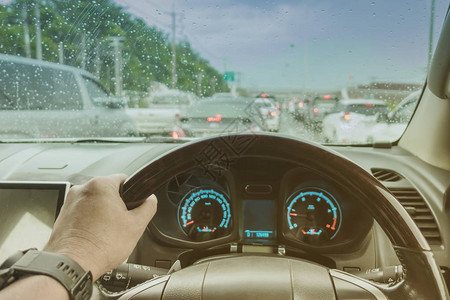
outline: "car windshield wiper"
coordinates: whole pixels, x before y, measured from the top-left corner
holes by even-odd
[[[141,143],[145,142],[145,137],[93,137],[91,138],[45,138],[25,139],[15,138],[9,139],[0,139],[0,143]]]
[[[74,138],[47,138],[25,139],[0,139],[0,143],[183,143],[195,140],[195,138],[184,138],[174,139],[171,137],[160,137],[157,136],[153,137],[96,137]]]
[[[148,136],[150,137],[146,137],[144,142],[153,143],[184,143],[192,141],[197,139],[199,138],[185,137],[180,137],[176,139],[175,139],[171,137],[153,136]]]
[[[396,144],[395,142],[375,142],[371,143],[351,144],[345,144],[329,142],[325,142],[320,144],[327,146],[347,147],[360,147],[362,148],[367,147],[388,149],[392,148],[393,145],[397,145]]]
[[[177,139],[173,139],[172,137],[154,136],[148,137],[134,137],[112,138],[80,138],[76,139],[71,143],[183,143],[195,140],[195,138],[189,138],[181,137]]]

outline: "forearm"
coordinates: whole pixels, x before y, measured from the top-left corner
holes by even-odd
[[[69,295],[66,289],[59,282],[52,278],[48,276],[42,275],[31,275],[33,276],[28,276],[17,281],[12,284],[4,289],[0,291],[0,300],[27,299],[39,300],[42,299],[69,300]]]

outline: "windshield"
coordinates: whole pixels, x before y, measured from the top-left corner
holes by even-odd
[[[19,140],[28,141],[57,138],[95,138],[162,137],[181,140],[236,132],[236,128],[228,124],[239,124],[239,132],[273,132],[323,143],[340,144],[361,144],[396,141],[405,130],[420,98],[420,91],[424,86],[432,52],[448,7],[447,0],[433,0],[434,10],[427,0],[404,3],[397,1],[208,1],[147,1],[103,0],[99,1],[35,0],[0,0],[0,141]]]

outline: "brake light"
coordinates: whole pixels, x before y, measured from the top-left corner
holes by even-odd
[[[303,102],[299,102],[298,105],[301,109],[304,105],[304,103]]]
[[[318,113],[318,109],[316,106],[313,110],[314,114],[317,114]]]
[[[277,114],[278,113],[274,111],[270,111],[269,114],[271,117],[275,117]]]
[[[268,96],[268,94],[264,93],[263,92],[260,96],[263,98],[267,98]]]
[[[178,132],[174,131],[173,130],[171,135],[174,140],[177,140],[180,136]]]
[[[323,98],[324,99],[326,100],[331,99],[331,95],[324,95]]]
[[[207,117],[207,121],[210,122],[220,122],[222,118],[222,115],[221,114],[217,114],[213,117]]]
[[[343,116],[342,117],[343,120],[345,121],[349,121],[351,120],[351,116],[349,112],[345,112]]]
[[[366,107],[373,107],[375,105],[373,104],[365,104]]]

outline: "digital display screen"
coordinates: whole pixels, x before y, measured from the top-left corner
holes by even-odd
[[[244,200],[243,205],[243,231],[242,235],[244,239],[249,242],[267,242],[276,239],[276,202],[273,200]]]
[[[49,238],[57,215],[64,201],[65,191],[68,186],[64,183],[58,184],[40,184],[0,183],[0,264],[10,256],[19,250],[23,250],[34,247],[42,250]]]

